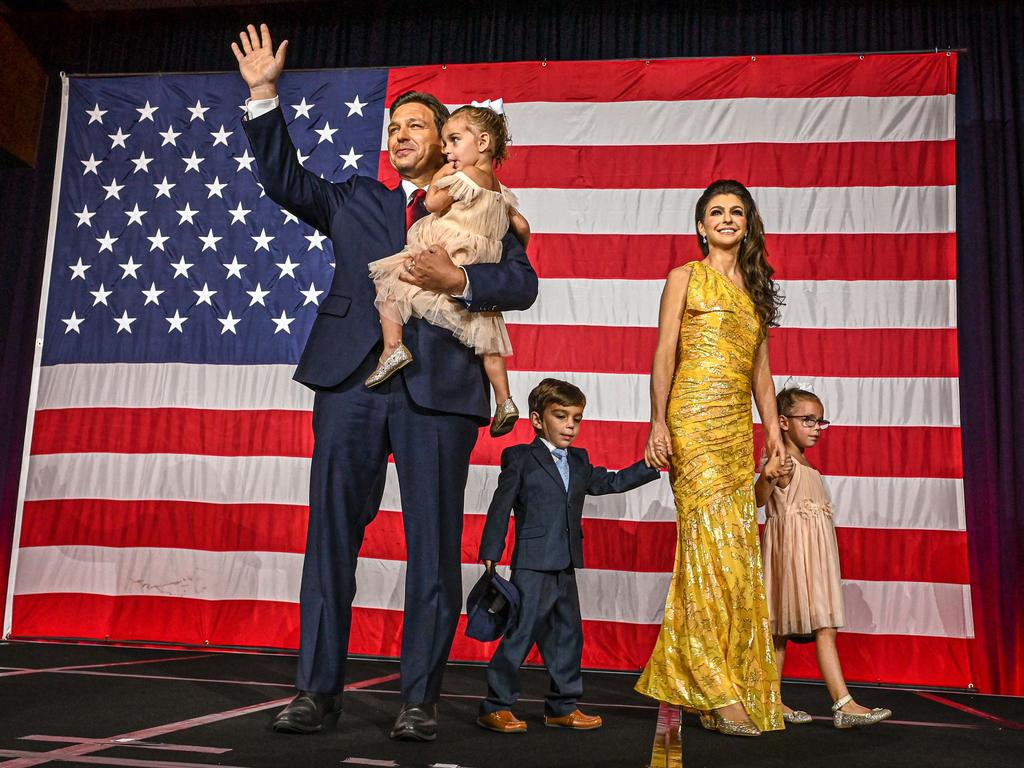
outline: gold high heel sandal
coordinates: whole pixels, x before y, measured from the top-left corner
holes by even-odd
[[[404,344],[400,343],[396,349],[386,358],[380,361],[374,372],[366,380],[364,385],[368,388],[373,388],[383,383],[404,367],[413,362],[413,356]]]
[[[706,730],[714,730],[726,735],[753,737],[761,735],[761,731],[751,722],[734,721],[724,717],[716,711],[700,712],[700,723]]]
[[[891,710],[884,708],[875,708],[864,714],[847,713],[842,711],[842,707],[853,700],[848,693],[833,704],[832,709],[834,716],[834,728],[844,729],[875,724],[892,717]]]

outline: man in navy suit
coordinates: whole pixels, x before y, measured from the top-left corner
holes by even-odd
[[[601,727],[602,718],[582,713],[576,705],[582,693],[581,663],[583,642],[582,621],[574,569],[583,567],[582,512],[586,496],[625,492],[661,477],[659,470],[640,461],[617,473],[591,465],[586,450],[570,447],[576,438],[586,402],[584,393],[571,383],[545,378],[529,395],[530,420],[538,436],[532,443],[508,447],[501,456],[501,471],[482,535],[479,556],[489,571],[502,556],[511,511],[516,521],[511,581],[519,591],[518,623],[503,637],[487,669],[488,693],[479,710],[478,725],[502,733],[524,733],[528,725],[510,712],[519,694],[519,669],[535,641],[551,677],[551,689],[545,700],[545,725],[585,730]]]
[[[357,559],[366,526],[377,513],[383,493],[388,456],[393,453],[399,480],[407,551],[401,666],[402,707],[391,733],[393,739],[434,740],[442,676],[461,608],[461,541],[464,495],[470,455],[480,426],[489,422],[489,387],[478,357],[446,331],[414,318],[405,328],[404,340],[417,362],[371,392],[363,384],[382,351],[382,335],[367,263],[402,250],[408,225],[421,213],[418,192],[444,163],[440,131],[448,110],[430,94],[407,93],[390,105],[388,155],[403,181],[394,191],[362,175],[338,184],[325,181],[300,167],[278,102],[276,83],[283,68],[287,40],[275,52],[266,25],[258,32],[251,24],[232,47],[250,92],[245,125],[267,195],[306,222],[332,238],[337,267],[329,293],[322,303],[293,378],[314,389],[313,424],[315,441],[311,467],[309,525],[300,593],[300,649],[296,682],[299,693],[274,721],[275,730],[308,734],[336,721],[340,713]],[[458,268],[443,249],[436,247],[410,258],[403,280],[462,300],[468,311],[509,311],[529,308],[537,297],[537,278],[519,242],[509,234],[501,263]]]

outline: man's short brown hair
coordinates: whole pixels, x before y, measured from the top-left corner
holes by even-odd
[[[409,103],[418,103],[424,105],[432,112],[439,137],[442,132],[442,128],[450,115],[448,108],[433,95],[425,92],[408,91],[396,97],[390,106],[389,111],[389,119],[393,117],[398,108]]]
[[[586,398],[583,392],[575,385],[565,381],[552,378],[546,378],[539,383],[530,393],[528,401],[529,409],[531,413],[535,412],[542,417],[546,408],[552,405],[575,406],[585,407],[586,403]]]

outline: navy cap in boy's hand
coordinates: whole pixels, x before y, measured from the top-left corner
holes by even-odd
[[[496,640],[516,625],[518,619],[519,603],[519,593],[515,586],[498,574],[490,571],[486,571],[474,586],[467,599],[467,624],[465,633],[469,637],[486,642]]]

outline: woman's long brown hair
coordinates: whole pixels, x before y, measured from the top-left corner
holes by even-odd
[[[715,180],[703,193],[696,204],[695,219],[697,224],[702,223],[709,201],[717,195],[730,194],[739,197],[744,207],[748,224],[747,234],[740,247],[738,264],[746,286],[755,305],[755,310],[764,328],[778,327],[780,318],[780,309],[784,302],[777,282],[773,278],[774,270],[768,262],[763,223],[751,194],[743,184],[734,180]],[[698,242],[703,255],[708,256],[709,247],[705,239],[701,237],[698,229]]]

